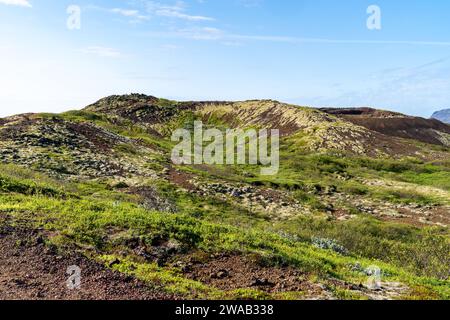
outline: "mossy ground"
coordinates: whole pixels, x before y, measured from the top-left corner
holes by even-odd
[[[107,262],[118,256],[121,262],[113,268],[141,278],[170,292],[194,297],[219,298],[239,298],[243,292],[224,292],[184,278],[180,271],[137,260],[132,254],[125,254],[127,239],[137,237],[150,246],[158,239],[171,239],[180,242],[184,251],[199,250],[211,253],[228,252],[247,254],[256,253],[264,257],[273,264],[288,264],[317,277],[321,281],[325,282],[331,277],[358,284],[368,277],[359,271],[352,271],[351,265],[361,264],[364,268],[374,264],[381,267],[386,276],[384,280],[399,281],[418,292],[430,292],[430,298],[449,298],[448,266],[448,233],[447,229],[431,228],[422,229],[377,221],[370,217],[363,217],[347,222],[337,223],[318,217],[303,217],[275,224],[261,219],[253,220],[249,229],[245,218],[234,212],[232,207],[197,198],[188,194],[174,195],[167,186],[161,185],[161,192],[170,192],[183,210],[175,214],[171,214],[147,211],[120,194],[106,189],[100,191],[101,185],[77,184],[65,186],[50,180],[39,183],[29,180],[18,180],[12,176],[24,176],[22,168],[16,173],[13,166],[3,167],[2,182],[2,193],[0,197],[0,212],[16,224],[25,224],[30,227],[45,230],[45,234],[52,234],[48,241],[62,248],[77,248],[93,258]],[[335,239],[350,251],[347,255],[341,255],[329,250],[316,249],[311,243],[311,236],[317,236]],[[220,217],[233,216],[224,223]],[[339,292],[339,297],[352,298],[348,295]],[[407,298],[415,298],[414,293],[408,293]],[[266,295],[251,293],[260,298]]]
[[[369,299],[367,292],[351,290],[336,285],[336,280],[357,286],[367,281],[366,267],[375,265],[381,268],[384,282],[402,284],[408,289],[396,298],[415,299],[450,299],[450,235],[447,227],[437,225],[419,226],[379,219],[363,212],[350,201],[335,203],[335,207],[350,212],[353,219],[340,221],[327,214],[326,191],[369,201],[380,201],[393,206],[410,204],[444,207],[449,205],[450,183],[450,163],[446,161],[431,161],[408,157],[397,159],[379,157],[375,158],[339,150],[315,153],[308,150],[310,135],[303,132],[284,138],[282,142],[279,174],[271,177],[261,176],[258,166],[175,166],[169,163],[169,155],[174,143],[168,139],[173,128],[188,127],[194,120],[206,118],[219,127],[226,125],[226,115],[201,114],[188,110],[164,124],[152,126],[161,136],[144,126],[123,118],[86,111],[69,112],[58,115],[43,114],[34,116],[41,119],[59,119],[75,123],[88,122],[114,133],[140,142],[156,151],[146,166],[159,174],[168,169],[194,176],[203,184],[213,182],[248,185],[263,190],[274,190],[289,195],[308,210],[283,219],[273,219],[262,212],[213,195],[203,196],[181,187],[162,174],[155,177],[125,177],[141,186],[152,186],[161,197],[172,201],[177,208],[175,214],[145,209],[137,200],[138,196],[122,191],[114,177],[90,179],[65,179],[67,172],[58,172],[52,177],[14,164],[0,165],[0,207],[1,223],[10,223],[40,230],[46,235],[49,244],[63,250],[76,250],[121,272],[137,277],[162,290],[189,298],[260,299],[298,299],[304,297],[304,292],[267,293],[261,290],[242,288],[223,290],[187,278],[179,267],[144,259],[135,253],[129,245],[130,241],[137,241],[150,251],[162,241],[174,241],[180,245],[171,258],[199,251],[209,255],[226,252],[245,256],[256,255],[270,266],[292,266],[308,275],[307,281],[323,284],[335,299]],[[112,149],[120,159],[136,159],[142,156],[138,143],[119,143]],[[313,244],[313,238],[330,239],[345,249],[345,253],[319,248]],[[68,150],[62,155],[48,154],[60,162],[71,161]],[[175,102],[163,100],[158,107],[174,109]],[[320,117],[309,110],[303,110],[309,116]],[[384,182],[375,185],[371,181]],[[128,184],[121,182],[125,190]]]

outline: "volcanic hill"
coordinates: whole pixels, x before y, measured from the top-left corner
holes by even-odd
[[[0,119],[0,242],[5,249],[0,260],[0,298],[51,299],[55,297],[121,299],[128,295],[134,298],[159,299],[450,299],[450,232],[450,126],[441,122],[367,108],[345,109],[317,109],[292,105],[270,100],[183,102],[173,101],[140,94],[106,97],[83,109],[56,114],[23,114]],[[207,128],[242,128],[281,129],[280,168],[278,175],[262,176],[258,165],[174,165],[170,159],[175,142],[171,141],[172,131],[182,128],[193,131],[193,122],[201,120]],[[88,282],[79,296],[65,292],[60,267],[78,262],[88,269]],[[369,283],[373,265],[382,269],[381,288],[374,289]],[[34,260],[33,267],[24,265],[20,252]]]

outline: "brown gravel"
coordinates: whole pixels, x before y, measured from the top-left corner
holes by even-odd
[[[191,191],[196,189],[196,188],[190,181],[194,176],[184,172],[175,170],[176,169],[171,168],[169,172],[168,177],[169,181],[187,190]]]
[[[251,257],[239,255],[222,255],[222,256],[211,258],[211,260],[206,262],[201,262],[191,256],[189,264],[186,270],[186,276],[194,280],[200,281],[207,284],[222,290],[234,290],[240,288],[247,288],[260,290],[270,293],[293,292],[303,292],[307,296],[319,296],[323,294],[322,288],[308,280],[308,276],[301,272],[290,267],[276,267],[264,266],[259,262],[257,257]]]
[[[0,300],[153,300],[174,299],[175,297],[160,292],[133,278],[107,269],[101,265],[77,254],[65,255],[60,255],[44,245],[42,239],[37,232],[0,226]],[[75,265],[81,268],[81,288],[72,290],[68,289],[67,282],[69,277],[66,273],[68,267]]]

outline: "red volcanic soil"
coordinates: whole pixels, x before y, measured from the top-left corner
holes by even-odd
[[[427,119],[416,117],[408,116],[398,113],[368,108],[348,108],[344,109],[324,108],[321,111],[343,118],[355,124],[380,133],[385,135],[409,139],[414,139],[423,142],[438,145],[444,145],[440,138],[438,131],[444,133],[450,134],[450,126],[434,119]]]
[[[37,232],[5,226],[0,228],[0,300],[153,300],[174,299],[175,297],[151,289],[144,283],[133,278],[108,269],[101,265],[79,254],[61,254],[46,246]],[[68,274],[67,267],[77,265],[81,270],[81,285],[79,289],[70,290],[67,286]]]
[[[223,255],[215,257],[206,262],[204,261],[196,261],[196,259],[191,257],[191,262],[185,273],[188,278],[201,282],[222,290],[234,290],[238,288],[256,289],[270,293],[293,292],[303,292],[305,297],[310,296],[318,297],[324,294],[323,289],[318,285],[308,281],[308,275],[301,272],[290,267],[279,267],[263,266],[252,258],[238,255],[231,255],[223,254]]]

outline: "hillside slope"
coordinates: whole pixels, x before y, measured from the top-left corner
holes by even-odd
[[[144,283],[151,289],[147,294],[151,297],[169,298],[330,299],[449,299],[450,233],[450,148],[447,143],[448,127],[439,123],[376,110],[319,110],[291,105],[269,100],[237,102],[177,102],[139,94],[106,97],[82,110],[56,114],[26,114],[0,119],[0,239],[13,252],[15,242],[29,232],[39,239],[38,250],[44,250],[41,245],[69,255],[74,254],[133,279],[135,285],[115,285],[138,296]],[[173,130],[180,128],[191,130],[198,119],[211,128],[274,128],[281,129],[280,172],[273,176],[262,176],[257,165],[175,165],[169,159],[175,143],[170,140]],[[25,296],[30,296],[22,278],[29,271],[18,269],[13,280],[3,275],[3,281]],[[374,288],[370,283],[371,265],[382,269],[381,288]],[[37,249],[24,239],[24,249],[31,254]],[[9,263],[20,265],[17,257],[7,256]],[[108,293],[88,292],[89,296],[103,296]],[[44,290],[38,298],[49,298]],[[51,250],[47,261],[55,260]],[[115,279],[121,277],[106,273]]]

